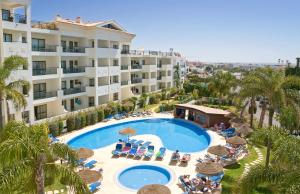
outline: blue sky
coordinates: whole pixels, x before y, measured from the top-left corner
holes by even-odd
[[[133,48],[144,48],[154,50],[169,50],[169,48],[179,51],[189,58],[202,61],[219,62],[276,62],[278,58],[294,62],[296,56],[300,56],[300,0],[32,0],[32,19],[45,20],[52,20],[58,14],[65,18],[73,19],[80,15],[84,21],[93,21],[114,19],[124,27],[127,31],[135,33],[137,35],[133,42]]]

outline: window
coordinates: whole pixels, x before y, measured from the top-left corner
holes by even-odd
[[[63,105],[64,109],[67,109],[67,101],[65,100],[62,101],[62,107]]]
[[[171,71],[168,71],[167,74],[169,76],[171,76]]]
[[[118,93],[114,93],[113,96],[113,101],[119,100],[118,99]]]
[[[92,63],[92,67],[95,67],[95,60],[93,58]]]
[[[67,45],[66,41],[62,40],[61,43],[62,48],[63,52],[66,52],[66,43]]]
[[[32,38],[32,51],[45,51],[45,39],[40,39]]]
[[[129,54],[129,45],[122,45],[122,49],[121,53],[124,54]]]
[[[10,11],[8,10],[2,9],[2,20],[9,21],[11,21]]]
[[[27,43],[27,41],[26,37],[22,37],[22,43]]]
[[[118,66],[119,64],[118,63],[118,59],[114,59],[113,62],[113,66]]]
[[[37,84],[34,84],[33,87],[34,99],[38,99],[45,98],[46,96],[46,83],[41,83]]]
[[[46,104],[44,105],[35,106],[34,109],[35,119],[38,120],[42,119],[47,118],[47,106]]]
[[[12,34],[10,34],[4,33],[3,36],[3,41],[6,42],[12,42]]]
[[[29,111],[25,111],[23,112],[22,113],[22,118],[23,122],[28,123],[29,123],[30,119],[29,118]]]
[[[116,83],[118,83],[118,76],[112,76],[111,79],[111,84]]]
[[[33,70],[33,76],[38,75],[45,75],[46,73],[46,61],[34,61],[32,62]]]
[[[23,95],[27,96],[29,91],[28,92],[28,87],[27,86],[23,86],[22,89],[22,91]]]
[[[62,90],[66,89],[66,81],[62,81],[61,84],[61,88]]]
[[[92,78],[93,79],[89,79],[89,86],[95,86],[95,80]]]
[[[66,61],[64,60],[62,61],[61,62],[61,67],[62,69],[66,69]]]
[[[142,65],[145,65],[146,64],[145,60],[142,60]]]
[[[94,100],[95,102],[94,97],[90,97],[88,98],[89,106],[90,107],[91,107],[95,105],[95,104]]]
[[[115,44],[113,44],[113,48],[115,49],[119,49],[119,45]]]

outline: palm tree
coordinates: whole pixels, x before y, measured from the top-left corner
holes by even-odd
[[[50,183],[53,179],[63,180],[77,193],[90,193],[87,187],[82,180],[74,171],[76,164],[76,156],[75,151],[70,149],[66,144],[59,143],[49,144],[48,129],[46,125],[26,126],[25,124],[17,122],[11,122],[6,125],[0,144],[0,193],[28,193],[45,194],[45,185]],[[57,163],[57,159],[68,161],[62,164]]]
[[[219,104],[221,105],[221,103],[224,98],[225,97],[229,95],[233,87],[234,89],[237,84],[236,79],[232,74],[228,72],[224,73],[220,71],[219,71],[211,78],[208,84],[209,89],[217,96],[219,100]]]
[[[180,68],[178,64],[174,67],[175,69],[174,73],[175,87],[177,88],[181,88],[180,77]]]
[[[296,137],[291,135],[280,128],[273,127],[269,129],[264,129],[255,131],[250,139],[262,143],[266,142],[271,142],[272,146],[268,146],[268,150],[267,153],[270,153],[272,147],[273,158],[271,165],[267,164],[264,166],[255,166],[255,168],[251,168],[249,172],[241,181],[241,189],[240,193],[251,194],[255,188],[261,184],[270,184],[274,186],[279,190],[278,193],[289,193],[293,194],[298,192],[300,188],[300,169],[299,165],[300,159],[300,140]],[[266,161],[269,161],[270,154],[267,154]],[[271,143],[266,143],[269,145]]]
[[[21,67],[27,67],[27,63],[26,59],[23,58],[18,56],[11,56],[7,58],[6,58],[3,63],[0,67],[0,121],[0,129],[2,129],[7,121],[8,111],[7,100],[11,100],[14,104],[17,109],[21,108],[22,107],[26,107],[27,103],[25,98],[24,95],[19,91],[24,87],[26,87],[28,91],[29,89],[29,82],[28,82],[24,80],[19,80],[8,82],[8,78],[10,78],[12,72],[20,68]]]

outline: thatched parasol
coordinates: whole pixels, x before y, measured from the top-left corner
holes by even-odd
[[[95,182],[99,180],[100,179],[102,179],[102,175],[100,174],[101,173],[94,170],[85,169],[87,170],[82,170],[78,172],[78,174],[86,184],[94,183]]]
[[[246,136],[253,132],[253,129],[251,128],[247,125],[243,125],[241,126],[237,129],[238,134],[239,133],[243,135],[241,136]]]
[[[215,146],[211,146],[208,150],[209,153],[212,154],[219,156],[224,156],[229,154],[229,153],[226,147],[219,145]]]
[[[246,140],[240,137],[236,136],[226,139],[226,142],[233,145],[243,145],[247,143]]]
[[[207,176],[211,176],[216,175],[223,172],[223,168],[221,164],[213,162],[205,162],[203,163],[199,163],[196,165],[196,169],[197,173],[200,173]]]
[[[126,135],[132,135],[136,134],[136,131],[134,129],[130,128],[126,128],[121,130],[120,129],[119,134]]]
[[[77,152],[78,159],[79,158],[88,158],[94,155],[94,151],[90,149],[84,148],[80,148]]]
[[[171,194],[171,192],[169,188],[163,185],[157,184],[149,184],[151,185],[146,185],[140,189],[138,190],[137,194]]]
[[[227,114],[223,116],[226,118],[232,118],[236,116],[234,113],[230,112]]]

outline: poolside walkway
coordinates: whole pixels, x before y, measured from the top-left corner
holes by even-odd
[[[90,159],[94,159],[98,161],[96,168],[103,168],[103,176],[102,185],[100,190],[95,193],[102,194],[115,194],[119,193],[126,194],[133,194],[137,191],[128,190],[123,188],[117,184],[116,177],[119,171],[129,166],[137,164],[152,164],[161,166],[166,168],[170,170],[173,174],[173,180],[167,185],[171,190],[175,194],[184,192],[177,185],[179,176],[185,174],[190,174],[192,178],[196,175],[195,171],[196,159],[202,157],[206,154],[206,149],[200,152],[192,153],[192,158],[188,165],[184,167],[178,165],[168,165],[171,157],[172,151],[168,150],[167,151],[163,161],[156,161],[154,157],[150,160],[139,159],[139,160],[123,157],[116,158],[112,158],[111,151],[115,148],[115,144],[113,144],[108,146],[94,150],[94,156]],[[64,142],[66,142],[72,138],[76,136],[86,132],[94,129],[112,124],[140,119],[149,118],[149,117],[132,117],[124,119],[118,121],[114,120],[109,121],[105,123],[104,122],[98,123],[93,126],[89,126],[81,130],[72,132],[59,138]],[[162,146],[160,138],[154,135],[137,135],[133,137],[136,139],[142,139],[145,141],[151,141],[155,148],[155,152],[157,152],[158,148]],[[210,131],[206,131],[211,135],[212,138],[210,146],[217,145],[225,145],[226,143],[225,139],[214,132]],[[162,114],[156,113],[150,117],[157,118],[173,118],[173,115],[169,114]]]
[[[245,168],[242,175],[243,176],[247,175],[247,174],[250,170],[250,168],[256,165],[257,165],[262,162],[263,158],[263,155],[259,148],[255,147],[254,148],[254,149],[256,152],[258,156],[258,158],[254,161],[250,162],[252,163],[247,163],[245,164]]]

